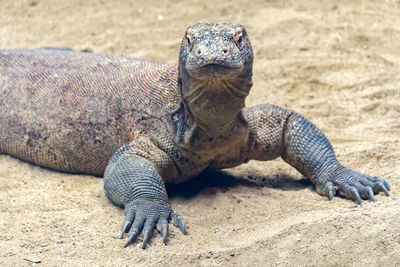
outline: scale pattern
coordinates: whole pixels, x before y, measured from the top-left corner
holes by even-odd
[[[108,161],[117,149],[129,141],[146,126],[142,121],[160,118],[170,109],[174,109],[180,99],[176,86],[177,72],[176,67],[164,64],[122,57],[52,49],[34,49],[36,50],[14,51],[0,51],[0,88],[1,92],[0,105],[0,151],[43,166],[63,171],[103,175]]]

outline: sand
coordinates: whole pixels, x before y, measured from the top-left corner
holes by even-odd
[[[174,227],[170,227],[168,244],[164,247],[160,234],[155,234],[145,251],[137,243],[123,250],[124,240],[118,239],[124,211],[112,205],[104,195],[102,179],[85,175],[70,175],[41,168],[4,155],[0,155],[0,263],[4,266],[28,266],[40,261],[40,266],[121,266],[130,265],[195,266],[230,265],[251,266],[280,265],[335,266],[339,265],[400,266],[400,205],[399,201],[400,155],[400,1],[322,1],[316,0],[294,1],[191,1],[110,1],[74,0],[66,1],[36,0],[22,1],[2,0],[0,6],[0,49],[49,46],[70,47],[79,50],[90,48],[99,53],[110,53],[176,63],[180,41],[187,26],[199,21],[230,21],[246,25],[255,51],[254,85],[246,105],[268,102],[296,110],[310,119],[324,131],[333,144],[338,157],[344,164],[361,172],[385,177],[392,186],[391,196],[378,195],[374,203],[365,201],[361,207],[343,197],[329,201],[316,193],[311,183],[282,161],[254,162],[223,172],[209,173],[192,182],[168,188],[173,208],[184,216],[188,227],[188,235],[184,236]]]

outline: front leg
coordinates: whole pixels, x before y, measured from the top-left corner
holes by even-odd
[[[374,202],[374,195],[382,191],[388,196],[388,192],[390,188],[388,183],[385,179],[378,177],[365,175],[352,170],[340,164],[336,157],[331,144],[325,136],[316,126],[299,114],[273,105],[260,105],[247,109],[245,113],[250,125],[250,137],[254,134],[253,138],[249,138],[250,150],[249,154],[251,159],[265,160],[279,155],[288,163],[294,167],[301,173],[312,181],[315,186],[318,193],[332,199],[336,192],[361,204],[361,199],[368,199]]]
[[[175,225],[185,234],[186,230],[184,221],[180,215],[174,213],[169,203],[167,194],[163,180],[160,174],[167,176],[175,175],[174,171],[176,171],[173,163],[166,153],[159,149],[151,142],[149,138],[139,138],[134,141],[121,147],[114,155],[107,166],[104,177],[104,187],[107,197],[116,205],[124,208],[126,216],[122,228],[121,239],[129,230],[129,235],[125,247],[135,240],[140,233],[143,232],[143,243],[142,247],[144,250],[148,238],[156,225],[163,235],[163,242],[166,243],[168,227],[168,221],[172,219]]]

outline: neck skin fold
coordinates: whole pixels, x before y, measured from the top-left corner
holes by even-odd
[[[195,131],[199,128],[203,131],[210,137],[214,137],[222,135],[233,128],[238,120],[242,120],[242,110],[245,106],[245,99],[249,92],[252,85],[251,74],[251,70],[245,71],[240,75],[236,77],[215,77],[212,79],[197,79],[189,75],[185,68],[180,67],[179,80],[185,114],[188,126]]]

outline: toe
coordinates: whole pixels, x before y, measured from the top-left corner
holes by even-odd
[[[135,212],[130,210],[130,211],[127,212],[123,223],[120,237],[122,239],[125,233],[126,233],[130,230],[133,220],[135,216]]]
[[[366,190],[368,194],[368,199],[372,202],[376,201],[375,200],[374,198],[374,194],[372,188],[370,186],[366,186]]]
[[[342,184],[339,188],[340,193],[342,194],[346,197],[352,199],[357,202],[357,204],[361,205],[362,203],[362,201],[360,195],[358,191],[355,187],[345,183],[346,184]]]
[[[334,185],[331,181],[329,181],[327,182],[321,186],[322,185],[317,185],[316,188],[317,193],[323,196],[329,197],[327,198],[330,200],[332,200],[336,192]]]
[[[163,243],[166,244],[167,240],[168,226],[168,222],[167,218],[161,217],[163,218],[160,218],[157,224],[157,230],[158,228],[160,233],[161,232],[163,236]]]
[[[146,244],[149,237],[149,235],[153,230],[155,226],[155,220],[154,218],[150,218],[148,219],[147,219],[145,224],[143,228],[143,240],[142,249],[144,249],[146,248]]]
[[[181,232],[185,235],[186,233],[186,226],[182,216],[179,214],[173,213],[171,217],[172,217],[173,223],[174,226],[179,228]]]
[[[143,229],[144,220],[145,220],[144,216],[140,215],[137,215],[134,222],[132,225],[127,241],[124,246],[124,248],[128,246],[131,242],[134,242],[141,231],[142,227]]]

